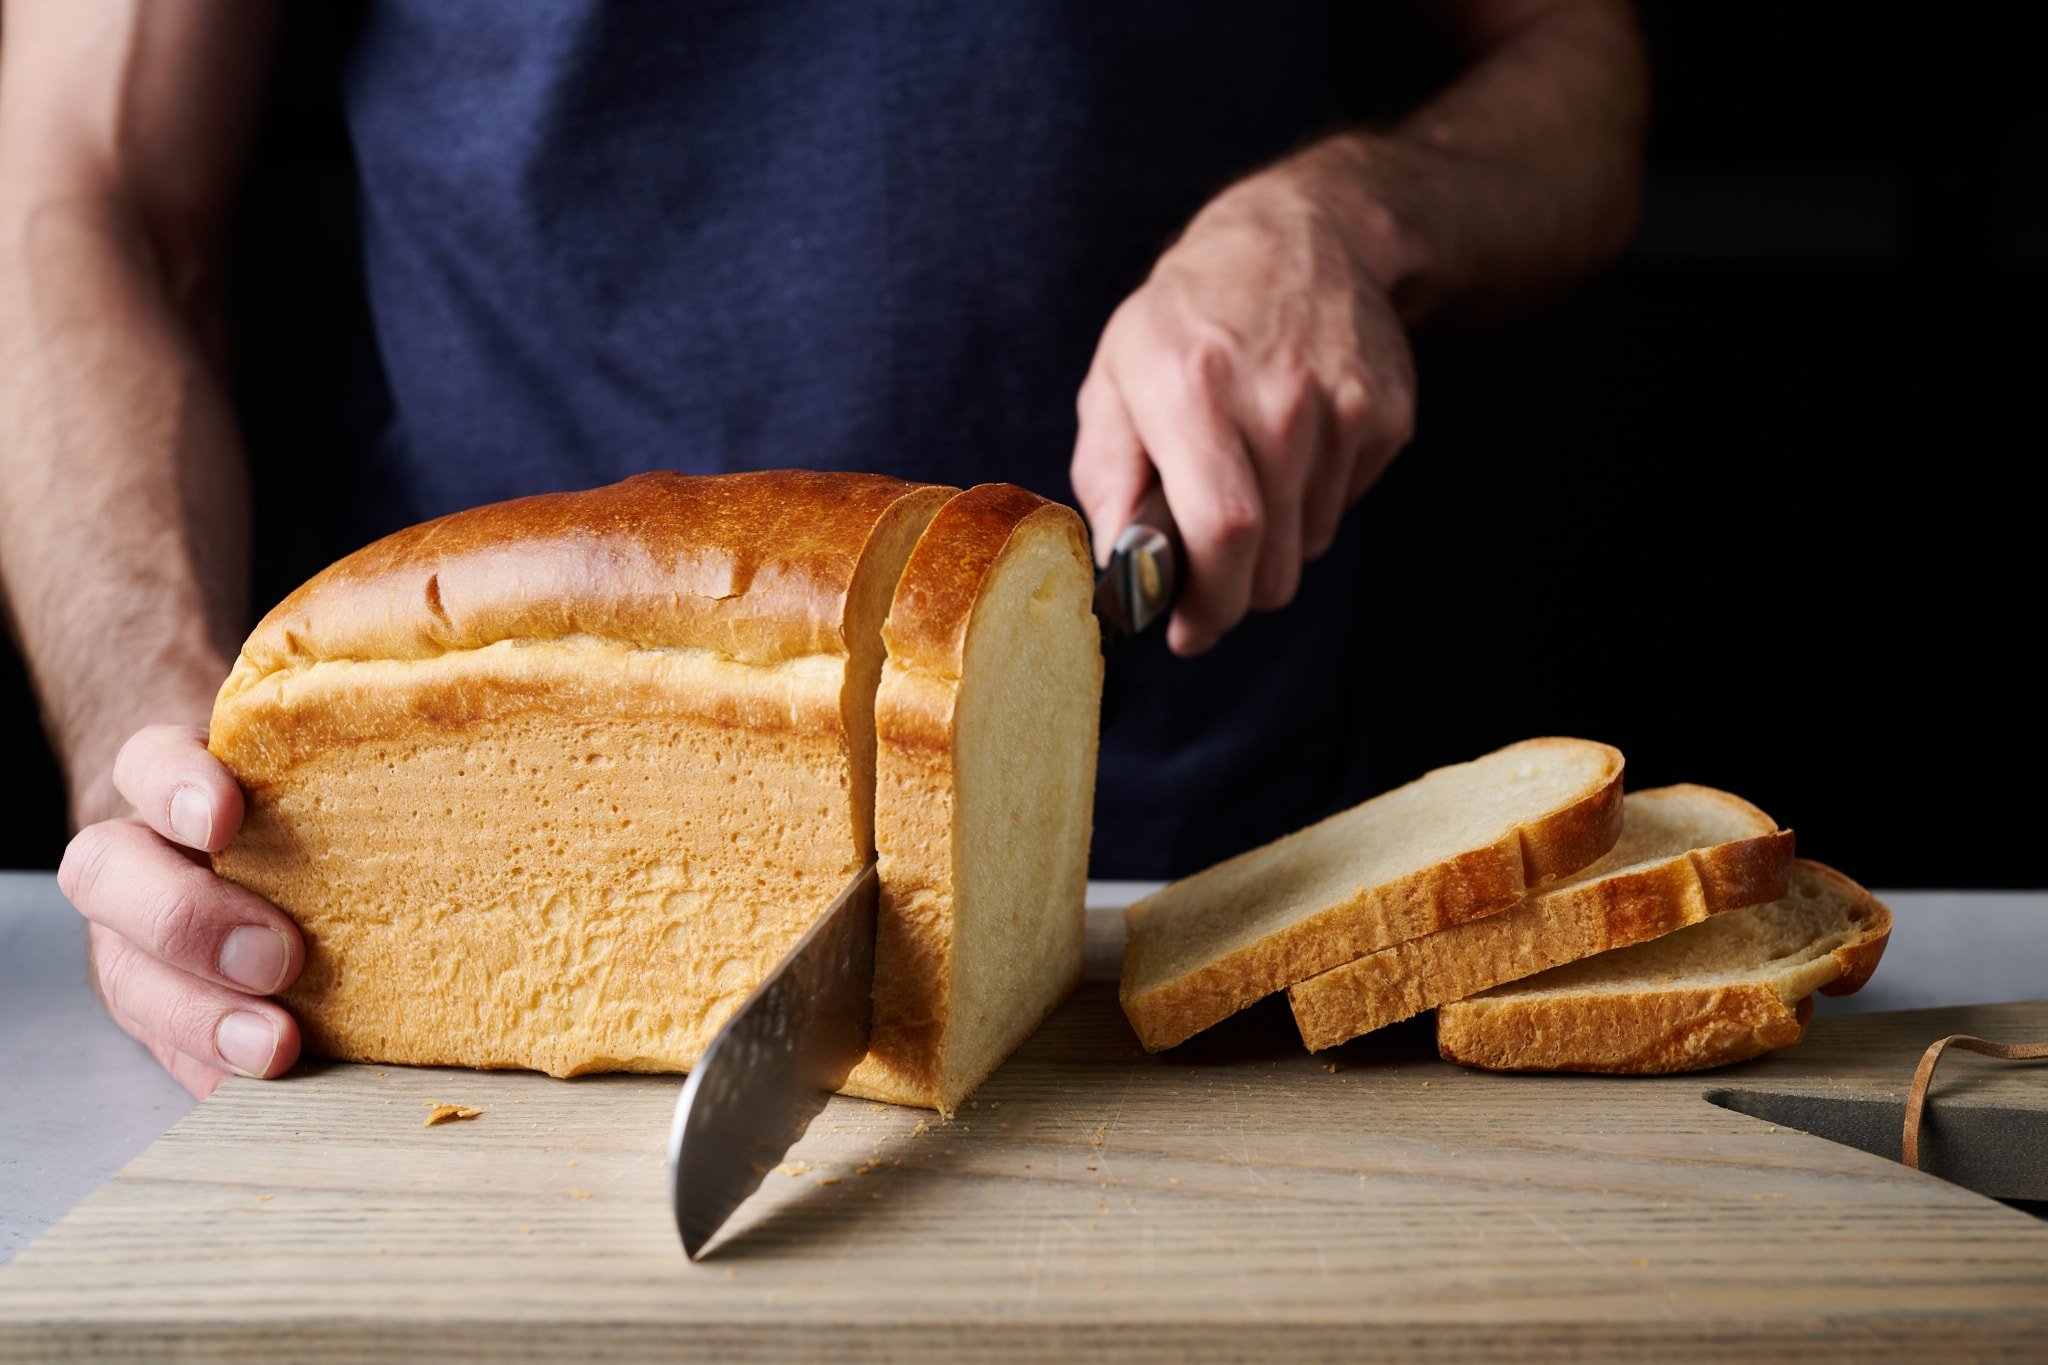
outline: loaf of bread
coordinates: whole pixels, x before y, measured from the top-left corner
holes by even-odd
[[[1271,993],[1385,947],[1511,908],[1531,889],[1575,872],[1609,852],[1622,830],[1622,754],[1608,745],[1575,739],[1527,740],[1467,763],[1442,768],[1326,820],[1180,881],[1131,907],[1120,1000],[1140,1041],[1150,1051],[1172,1046]]]
[[[1800,1041],[1815,990],[1836,996],[1858,990],[1876,968],[1892,927],[1889,910],[1859,884],[1820,863],[1798,858],[1792,865],[1788,895],[1771,903],[1721,914],[1648,942],[1587,958],[1438,1009],[1438,1049],[1445,1059],[1494,1070],[1664,1074],[1727,1065]]]
[[[1085,894],[1102,677],[1100,630],[1092,610],[1093,576],[1081,523],[1075,512],[1009,485],[984,485],[947,502],[921,538],[903,573],[885,630],[888,655],[875,705],[879,747],[876,827],[882,884],[874,1025],[870,1054],[848,1081],[848,1093],[951,1110],[1074,988],[1081,974]]]
[[[1687,785],[1628,793],[1623,802],[1623,829],[1616,845],[1598,861],[1508,910],[1393,945],[1289,987],[1289,1005],[1307,1046],[1312,1052],[1492,987],[1620,946],[1643,942],[1721,912],[1773,901],[1785,894],[1793,855],[1793,836],[1755,806],[1723,791]]]
[[[869,475],[778,472],[701,478],[655,473],[591,492],[530,498],[461,513],[400,532],[330,567],[272,611],[251,636],[215,707],[211,747],[244,783],[249,815],[216,868],[285,908],[308,934],[308,968],[288,996],[314,1052],[351,1059],[577,1072],[687,1069],[726,1017],[873,853],[883,618],[907,651],[890,684],[892,720],[879,762],[902,801],[881,823],[897,833],[885,867],[876,1058],[856,1076],[865,1093],[935,1105],[971,1086],[1070,983],[1077,960],[1100,663],[1080,660],[1073,619],[1086,616],[1088,567],[1074,515],[1014,490],[974,490],[920,556],[912,550],[955,491]],[[975,862],[1010,812],[960,788],[987,780],[970,760],[926,761],[932,751],[955,756],[1001,728],[974,709],[983,690],[1039,701],[1045,741],[1074,747],[1024,765],[1012,798],[1046,842],[1025,865]],[[1006,919],[992,937],[1014,953],[999,991],[969,965],[984,912],[999,918],[1029,898],[1035,931]],[[975,644],[1017,627],[1018,612],[1060,619],[1042,638],[1026,631],[1010,656]],[[988,1019],[970,1028],[944,1003],[957,997]]]

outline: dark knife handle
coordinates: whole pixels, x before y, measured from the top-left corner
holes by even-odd
[[[1163,489],[1155,477],[1130,520],[1113,541],[1108,563],[1097,579],[1096,608],[1108,639],[1138,634],[1170,611],[1178,596],[1185,573],[1184,548]]]

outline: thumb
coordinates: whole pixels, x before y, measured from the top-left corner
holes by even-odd
[[[1128,525],[1154,478],[1152,466],[1118,389],[1096,368],[1082,386],[1077,403],[1079,425],[1070,474],[1077,501],[1089,523],[1097,567],[1106,566],[1117,535]]]

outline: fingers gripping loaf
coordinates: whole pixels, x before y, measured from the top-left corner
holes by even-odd
[[[1468,763],[1446,767],[1307,828],[1179,882],[1130,908],[1121,995],[1125,1012],[1148,1051],[1171,1046],[1273,992],[1385,947],[1512,907],[1529,889],[1581,869],[1608,851],[1621,834],[1623,756],[1605,744],[1557,738],[1525,741]]]
[[[1058,1004],[1079,979],[1102,669],[1099,628],[1092,613],[1093,574],[1077,514],[1009,485],[983,485],[958,496],[935,516],[905,568],[886,626],[888,656],[875,706],[879,738],[877,831],[882,880],[872,1052],[848,1082],[850,1093],[952,1110]]]
[[[400,532],[331,566],[260,623],[216,702],[211,745],[248,791],[248,821],[215,867],[288,910],[308,932],[308,967],[288,997],[314,1050],[342,1058],[580,1072],[687,1068],[725,1017],[872,853],[873,695],[882,665],[881,622],[916,538],[952,491],[868,475],[777,472],[701,478],[651,473],[593,492],[536,497],[464,512]]]
[[[1730,794],[1699,786],[1678,786],[1631,793],[1624,798],[1622,837],[1607,854],[1577,874],[1533,895],[1513,908],[1379,950],[1288,988],[1289,1003],[1307,1047],[1318,1051],[1442,1004],[1609,949],[1651,939],[1718,913],[1774,900],[1786,894],[1794,837],[1758,808]]]
[[[1645,1074],[1690,1071],[1734,1063],[1800,1040],[1814,990],[1843,995],[1859,989],[1875,969],[1888,938],[1892,917],[1884,905],[1854,881],[1821,864],[1800,858],[1793,863],[1788,895],[1771,903],[1720,915],[1660,938],[1576,962],[1438,1009],[1438,1046],[1445,1059],[1497,1070],[1552,1070]]]

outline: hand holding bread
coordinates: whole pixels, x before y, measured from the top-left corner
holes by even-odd
[[[243,795],[234,777],[206,748],[205,734],[189,727],[158,725],[141,729],[124,744],[114,765],[113,783],[135,813],[88,824],[68,845],[58,872],[59,887],[88,921],[91,968],[96,988],[114,1018],[192,1093],[203,1098],[231,1074],[267,1077],[284,1073],[298,1057],[300,1038],[293,1016],[268,998],[289,986],[304,966],[304,944],[296,924],[269,902],[214,874],[203,859],[230,843],[243,821]]]

